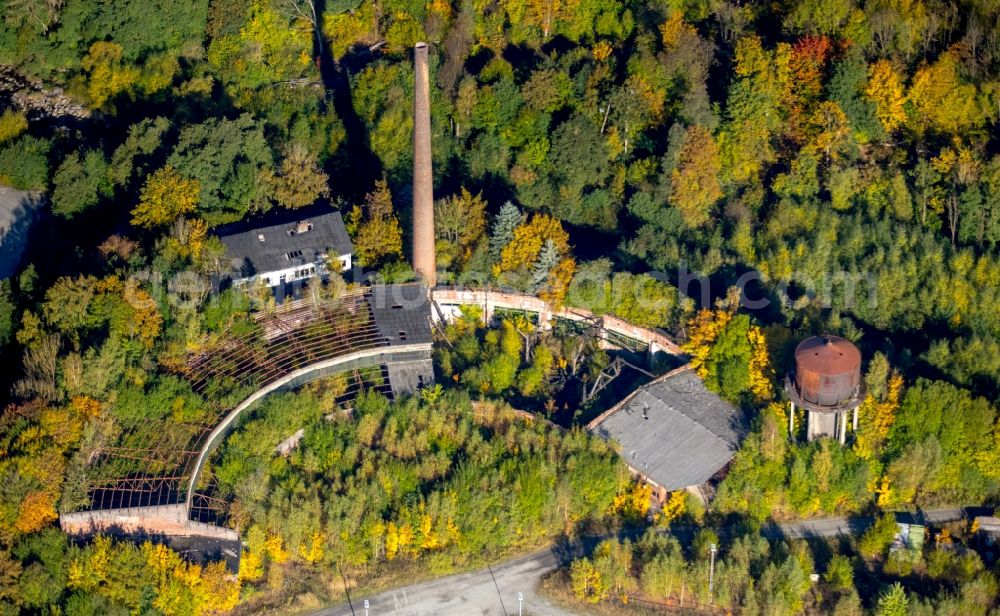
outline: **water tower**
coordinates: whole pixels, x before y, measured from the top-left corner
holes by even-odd
[[[786,378],[785,386],[791,405],[789,420],[789,432],[794,435],[796,406],[807,410],[807,439],[813,440],[822,436],[831,436],[838,439],[842,445],[846,442],[848,414],[852,414],[853,429],[857,431],[858,419],[858,409],[864,396],[864,387],[861,377],[861,353],[855,345],[844,338],[828,335],[810,337],[802,342],[795,349],[795,371]]]

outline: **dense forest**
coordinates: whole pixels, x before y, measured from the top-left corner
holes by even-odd
[[[108,613],[116,609],[193,613],[235,602],[218,584],[221,570],[189,566],[156,548],[104,542],[72,547],[54,529],[58,511],[78,506],[79,467],[96,438],[145,415],[181,422],[206,410],[177,372],[184,357],[250,326],[250,304],[269,306],[266,290],[250,297],[212,292],[208,279],[228,267],[214,227],[327,200],[343,212],[361,267],[406,281],[412,153],[412,44],[430,41],[437,247],[442,280],[507,286],[668,330],[684,342],[709,386],[745,408],[755,426],[718,492],[717,510],[752,520],[952,503],[996,503],[1000,490],[1000,436],[995,405],[1000,389],[1000,5],[986,0],[791,0],[764,4],[723,0],[254,0],[109,1],[3,0],[0,24],[0,184],[45,192],[50,203],[17,275],[0,283],[0,446],[0,605],[9,612],[64,608],[65,613]],[[520,472],[555,473],[582,455],[604,491],[565,515],[543,508],[565,496],[558,484],[486,530],[465,510],[425,550],[415,534],[395,550],[409,559],[436,558],[442,569],[479,550],[524,545],[517,531],[551,534],[568,517],[607,514],[597,503],[624,498],[608,453],[576,434],[475,417],[467,397],[520,397],[545,406],[572,350],[550,340],[522,358],[524,324],[511,320],[498,331],[467,330],[462,346],[438,353],[438,368],[453,389],[440,399],[359,403],[357,422],[316,420],[325,407],[307,392],[269,402],[251,424],[285,438],[266,411],[274,404],[296,408],[308,435],[287,459],[236,433],[215,461],[220,487],[238,504],[234,518],[275,587],[286,555],[289,568],[388,559],[387,546],[343,526],[350,498],[365,498],[368,524],[422,529],[421,506],[446,526],[450,495],[474,480],[514,486]],[[868,397],[851,447],[788,444],[779,384],[797,339],[825,330],[856,341],[867,358]],[[347,469],[343,443],[378,427],[397,430],[397,450],[357,449]],[[757,272],[746,295],[771,300],[765,308],[738,311],[730,289],[746,272]],[[321,492],[329,510],[307,522],[285,514],[293,501],[313,508]],[[411,464],[405,448],[432,446],[441,450],[440,466]],[[391,499],[379,481],[405,482],[412,499]],[[784,567],[784,556],[761,554],[755,568]],[[580,365],[579,378],[605,361],[594,352]],[[282,499],[270,501],[248,487],[270,485]],[[265,583],[246,580],[246,597]],[[337,532],[363,543],[345,547]]]

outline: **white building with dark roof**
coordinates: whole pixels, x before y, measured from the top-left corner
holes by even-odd
[[[709,390],[688,365],[668,373],[641,387],[588,425],[589,430],[607,440],[615,441],[620,447],[620,454],[628,466],[647,481],[660,489],[662,498],[665,492],[698,486],[705,483],[732,459],[745,433],[739,410]]]
[[[285,213],[279,217],[273,217],[263,224],[241,223],[221,229],[216,234],[226,248],[226,257],[232,265],[229,276],[234,286],[259,281],[269,287],[277,287],[315,277],[325,277],[329,272],[330,264],[334,264],[339,273],[349,271],[352,266],[353,247],[340,213],[327,208],[323,210],[312,209],[313,216],[301,211]]]

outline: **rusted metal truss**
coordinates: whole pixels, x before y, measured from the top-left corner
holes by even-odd
[[[192,463],[206,437],[239,399],[301,367],[356,351],[388,346],[388,341],[380,335],[370,303],[370,290],[349,294],[328,305],[316,305],[304,300],[254,317],[256,327],[241,336],[227,338],[207,350],[191,355],[180,372],[196,393],[204,398],[209,416],[189,421],[139,420],[120,426],[114,436],[90,454],[86,473],[92,509],[171,504],[183,501]],[[349,380],[345,399],[373,387],[390,394],[385,371],[367,383],[365,375],[355,370]],[[212,496],[211,485],[205,494],[195,494],[195,509],[218,510],[222,502]]]

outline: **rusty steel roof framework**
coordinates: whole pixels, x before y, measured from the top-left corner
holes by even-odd
[[[204,441],[223,417],[250,392],[274,382],[291,372],[311,364],[354,352],[389,346],[389,342],[379,331],[370,302],[372,293],[368,290],[349,294],[329,304],[318,305],[301,301],[254,317],[253,326],[241,335],[227,338],[211,348],[189,357],[180,373],[209,407],[201,421],[150,420],[142,418],[116,426],[89,455],[85,473],[90,509],[113,509],[174,504],[185,500],[194,461]],[[344,396],[351,396],[371,387],[389,391],[373,374],[367,382],[356,370]],[[193,512],[198,517],[212,517],[203,511],[217,509],[209,486],[206,494],[195,494]]]
[[[339,409],[349,410],[354,399],[365,392],[374,391],[391,398],[392,394],[387,367],[383,365],[373,369],[355,369],[337,373],[345,378],[346,389],[336,397],[336,404]],[[194,521],[218,525],[223,525],[228,517],[230,501],[219,496],[215,479],[211,477],[198,483],[206,484],[194,491],[190,506],[189,517]]]

